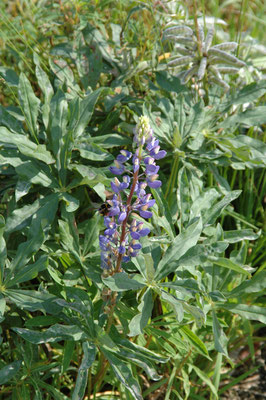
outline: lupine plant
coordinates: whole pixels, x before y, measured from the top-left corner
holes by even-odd
[[[108,215],[104,217],[104,223],[107,229],[105,230],[104,235],[100,235],[101,259],[101,265],[107,274],[111,274],[122,271],[122,267],[121,263],[130,261],[131,257],[136,257],[142,246],[139,242],[139,239],[149,234],[150,229],[143,227],[144,223],[139,221],[134,218],[130,221],[130,215],[139,214],[143,219],[148,219],[152,217],[152,212],[148,210],[155,204],[155,200],[151,198],[152,194],[146,192],[147,187],[154,188],[159,188],[161,185],[161,181],[157,179],[159,168],[156,164],[156,160],[162,159],[166,154],[165,150],[160,150],[159,140],[154,137],[147,117],[141,117],[135,130],[134,140],[136,147],[134,155],[130,152],[126,150],[121,150],[115,161],[115,166],[110,166],[110,171],[115,175],[122,176],[122,183],[117,177],[110,183],[114,194],[112,200],[108,200],[110,207]],[[125,164],[130,158],[133,165],[130,167]]]
[[[173,53],[178,53],[180,56],[172,55],[167,64],[172,69],[176,70],[183,69],[176,74],[184,84],[194,77],[198,81],[202,81],[204,77],[212,83],[218,84],[228,91],[230,87],[223,77],[223,75],[230,74],[234,74],[238,73],[240,68],[245,66],[246,64],[235,56],[229,53],[237,48],[238,44],[235,42],[226,42],[218,44],[212,46],[212,42],[215,34],[214,26],[212,24],[209,28],[206,35],[204,33],[204,26],[196,21],[196,33],[191,27],[184,25],[177,25],[169,24],[164,31],[163,36],[164,41],[174,42]],[[189,68],[185,69],[186,65]]]
[[[1,172],[0,263],[0,400],[71,400],[91,399],[152,400],[223,399],[223,394],[235,383],[260,370],[257,351],[262,341],[260,329],[266,324],[265,301],[265,235],[264,194],[266,190],[265,168],[266,152],[263,133],[266,112],[262,102],[266,92],[265,81],[238,80],[235,86],[223,77],[228,67],[243,66],[229,52],[240,42],[241,32],[226,44],[212,45],[213,30],[203,30],[195,12],[193,28],[186,5],[175,1],[143,2],[113,1],[114,7],[106,13],[106,0],[97,0],[79,13],[80,1],[69,9],[68,2],[36,2],[33,15],[30,6],[22,17],[30,17],[22,38],[19,31],[21,16],[12,8],[15,18],[8,26],[9,47],[0,46],[4,66],[0,67],[3,103],[0,107],[0,168]],[[161,54],[168,40],[176,42],[178,54],[190,57],[179,69],[179,57],[173,56],[179,78],[167,72],[168,64],[160,64]],[[63,14],[59,24],[51,26],[41,8],[44,4]],[[230,89],[220,82],[223,90],[210,82],[218,71]],[[3,5],[6,14],[1,25],[2,31],[12,16],[10,10]],[[176,22],[166,32],[161,43],[161,32],[170,18]],[[49,36],[40,39],[38,26],[49,30]],[[242,348],[249,353],[244,361],[237,356]],[[183,75],[192,69],[193,86]],[[22,52],[29,35],[34,40],[27,43],[27,58]],[[196,89],[208,90],[208,102]],[[238,366],[246,369],[240,378]],[[241,45],[237,52],[244,59]],[[206,14],[206,26],[211,28]],[[22,39],[16,48],[17,38]]]

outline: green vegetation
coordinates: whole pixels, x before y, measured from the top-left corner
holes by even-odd
[[[139,1],[117,0],[71,1],[1,1],[0,42],[0,167],[1,171],[0,262],[0,399],[124,399],[212,399],[222,399],[226,392],[260,368],[256,353],[265,339],[266,226],[265,205],[266,124],[265,35],[265,5],[263,1],[168,1]],[[122,261],[122,273],[115,263],[111,270],[102,270],[99,237],[106,229],[103,216],[97,211],[101,204],[113,196],[111,185],[115,177],[109,170],[121,150],[135,151],[133,139],[135,127],[142,115],[146,117],[166,156],[158,160],[161,188],[147,188],[156,202],[151,209],[153,216],[149,219],[134,215],[151,233],[140,239],[143,249],[127,263]],[[248,362],[250,367],[238,374],[233,374]],[[238,357],[245,348],[245,358]]]

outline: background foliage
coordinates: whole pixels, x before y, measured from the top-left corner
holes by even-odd
[[[96,0],[92,2],[35,0],[28,2],[1,2],[2,13],[0,45],[1,57],[0,155],[1,183],[0,258],[0,320],[1,324],[0,399],[118,398],[123,399],[184,399],[221,398],[234,385],[259,369],[256,352],[265,337],[265,216],[264,209],[266,188],[265,169],[266,152],[265,137],[265,62],[263,2],[175,2],[171,1],[137,2]],[[155,134],[168,155],[160,164],[161,190],[151,190],[156,201],[153,218],[146,223],[153,234],[143,240],[143,254],[125,265],[125,272],[102,278],[98,237],[104,226],[97,209],[110,193],[111,174],[108,169],[121,148],[131,150],[134,126],[141,114],[148,116]],[[165,27],[179,25],[192,28],[198,45],[199,25],[206,34],[211,26],[215,28],[212,46],[226,42],[238,43],[235,55],[246,64],[239,71],[222,76],[230,90],[207,80],[209,64],[204,75],[194,75],[185,84],[178,78],[190,68],[186,62],[174,71],[167,63],[176,55],[175,43],[163,39]],[[246,362],[250,367],[235,379],[234,372]],[[238,358],[242,348],[248,348],[246,359]],[[196,61],[200,66],[202,54],[195,47]]]

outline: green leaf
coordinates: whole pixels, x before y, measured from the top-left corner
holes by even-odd
[[[45,145],[36,144],[27,138],[27,136],[21,134],[13,133],[4,127],[0,127],[0,143],[3,143],[14,146],[14,144],[23,155],[37,159],[46,163],[47,164],[51,164],[55,162],[55,161],[50,152],[47,150]]]
[[[231,104],[242,104],[251,102],[262,96],[266,93],[266,80],[260,80],[256,82],[252,82],[251,84],[245,86],[235,95],[234,99],[231,100]]]
[[[25,74],[21,73],[19,77],[18,93],[21,107],[23,111],[26,121],[28,127],[32,137],[38,142],[37,135],[38,137],[38,126],[37,122],[38,112],[40,101],[35,95],[33,91],[30,83]]]
[[[11,131],[18,133],[18,132],[21,133],[23,132],[23,127],[22,123],[9,112],[10,110],[0,105],[0,126],[4,126],[8,128]]]
[[[109,287],[112,291],[116,291],[121,292],[119,291],[133,290],[137,290],[142,288],[146,286],[144,284],[139,282],[133,278],[131,278],[124,272],[120,272],[122,273],[116,273],[113,275],[106,278],[102,278],[103,281],[105,285]]]
[[[83,249],[83,255],[87,255],[90,251],[92,247],[96,240],[98,241],[99,233],[100,229],[99,222],[99,215],[94,215],[92,218],[87,221],[84,227],[85,235]]]
[[[58,204],[58,194],[53,194],[44,197],[40,200],[38,199],[30,205],[26,205],[21,208],[18,208],[13,211],[7,219],[6,226],[6,232],[9,234],[15,231],[22,230],[24,227],[29,226],[33,216],[36,220],[35,224],[36,226],[37,221],[45,220],[50,223],[52,223]],[[44,228],[44,225],[41,226]]]
[[[221,214],[227,205],[240,196],[241,192],[241,190],[236,190],[229,193],[220,201],[211,208],[210,212],[205,214],[204,216],[203,223],[204,226],[212,225]]]
[[[198,353],[201,354],[209,359],[210,359],[207,348],[206,347],[204,344],[194,332],[190,330],[188,326],[184,326],[180,328],[180,330],[187,339],[193,346]]]
[[[38,327],[39,328],[45,326],[49,326],[59,322],[59,318],[54,316],[45,315],[41,315],[39,316],[33,317],[27,320],[25,323],[26,328]]]
[[[106,348],[102,346],[101,345],[101,350],[109,362],[115,374],[118,379],[129,391],[132,395],[134,399],[138,400],[142,400],[143,398],[141,394],[140,387],[136,379],[134,378],[130,369],[124,361],[117,357],[110,351]]]
[[[224,231],[224,241],[231,243],[234,243],[245,240],[255,240],[261,235],[258,233],[253,232],[251,229],[241,229],[239,230]]]
[[[227,297],[231,298],[235,297],[239,298],[242,296],[246,297],[246,295],[253,293],[257,293],[265,290],[266,284],[266,271],[264,270],[260,270],[262,271],[258,272],[254,275],[253,275],[251,279],[246,280],[239,285],[228,293]]]
[[[266,308],[254,305],[240,304],[229,304],[219,303],[219,307],[227,310],[233,313],[238,314],[248,319],[249,320],[253,320],[262,322],[264,325],[266,322]],[[217,305],[218,307],[218,303],[216,303]]]
[[[15,332],[23,338],[31,343],[36,344],[52,342],[58,342],[62,340],[68,340],[79,341],[88,337],[78,326],[74,325],[65,325],[55,324],[46,330],[41,332],[36,331],[23,328],[12,328]]]
[[[45,187],[49,187],[53,188],[58,187],[57,181],[55,179],[51,174],[49,168],[45,165],[41,165],[37,162],[33,161],[26,161],[15,167],[17,173],[21,179],[22,180],[31,182],[33,184],[38,184]]]
[[[95,144],[99,144],[103,149],[105,148],[109,149],[114,147],[123,146],[131,144],[131,142],[130,138],[121,134],[117,134],[113,133],[114,134],[108,134],[99,136],[95,136],[93,137],[93,141]]]
[[[219,352],[223,354],[228,357],[227,347],[228,341],[228,339],[222,329],[219,322],[217,317],[214,311],[212,311],[213,325],[213,330],[215,346],[215,349]]]
[[[96,355],[96,348],[94,344],[91,344],[87,342],[83,342],[82,346],[84,354],[82,360],[81,364],[79,368],[74,391],[72,396],[72,400],[82,400],[84,397],[87,385],[88,375],[88,370],[91,366],[95,359]]]
[[[20,267],[18,272],[14,274],[13,278],[12,278],[7,282],[5,282],[5,288],[9,288],[19,283],[25,282],[35,278],[39,274],[37,273],[46,269],[48,265],[48,257],[45,255],[41,255],[39,259],[34,263],[23,267]]]
[[[112,340],[119,345],[119,348],[112,348],[112,352],[119,355],[119,356],[124,358],[126,361],[131,360],[140,367],[144,369],[149,378],[153,380],[158,380],[162,377],[158,375],[154,367],[153,363],[150,359],[150,354],[145,354],[145,348],[141,347],[142,353],[139,349],[140,347],[133,344],[129,340],[123,339],[121,340],[117,331],[113,326],[110,333]],[[109,349],[110,351],[110,346]]]
[[[31,188],[31,184],[32,183],[21,180],[18,180],[16,185],[15,194],[15,199],[17,203],[23,197],[28,194]]]
[[[35,72],[39,87],[40,87],[44,95],[45,99],[45,103],[49,103],[52,97],[53,97],[54,91],[47,74],[44,71],[39,65],[36,65],[36,67]]]
[[[101,168],[96,168],[85,165],[79,165],[75,164],[74,166],[73,164],[73,169],[77,170],[80,174],[84,178],[80,184],[86,184],[92,187],[96,186],[99,182],[102,183],[107,183],[108,181]]]
[[[73,134],[75,138],[80,137],[83,133],[85,129],[90,121],[94,110],[94,108],[100,96],[103,92],[103,91],[107,89],[101,88],[99,88],[82,99],[75,103],[77,109],[75,110],[75,114],[76,118],[73,122],[75,123],[71,125],[71,129],[73,130]]]
[[[206,317],[204,312],[199,308],[185,302],[183,302],[183,306],[184,310],[188,313],[194,318],[196,323],[199,328],[205,323]]]
[[[93,143],[88,143],[82,142],[75,144],[75,145],[74,149],[79,151],[81,156],[82,157],[89,160],[94,161],[112,161],[114,158],[111,154],[103,150],[100,146]]]
[[[64,201],[65,201],[66,205],[66,211],[70,213],[76,211],[79,207],[79,200],[67,193],[62,193],[61,196]]]
[[[13,87],[17,87],[19,82],[19,78],[16,73],[13,69],[2,66],[0,68],[0,75],[6,82],[9,86]]]
[[[60,171],[60,161],[58,158],[59,151],[62,144],[62,137],[66,134],[66,130],[68,119],[68,104],[64,94],[59,88],[56,93],[53,97],[50,104],[50,122],[51,128],[50,126],[49,140],[54,155],[57,160],[57,167]]]
[[[70,340],[65,342],[63,354],[63,358],[62,362],[61,373],[64,374],[67,370],[70,364],[71,360],[72,359],[74,350],[76,345],[74,341]]]
[[[214,264],[237,272],[242,274],[250,276],[250,272],[247,271],[239,265],[229,259],[220,257],[209,257],[209,261],[210,259]]]
[[[180,79],[172,75],[165,71],[158,71],[160,72],[156,72],[156,81],[159,86],[164,90],[168,92],[174,92],[179,93],[186,92],[188,91],[187,87],[181,84]]]
[[[196,217],[203,215],[210,213],[209,212],[212,208],[215,202],[220,196],[216,189],[212,188],[210,188],[200,194],[195,200],[190,208],[190,218],[191,220]]]
[[[6,306],[6,302],[5,298],[1,297],[0,300],[0,321],[2,321],[5,311]]]
[[[164,282],[159,284],[159,286],[164,287],[165,287],[179,291],[186,294],[190,293],[199,292],[200,292],[200,290],[199,285],[197,281],[193,279],[180,279],[172,282]]]
[[[140,334],[143,333],[143,330],[146,326],[150,318],[152,313],[153,305],[152,293],[150,289],[148,289],[145,293],[138,308],[138,310],[141,312],[135,316],[130,322],[128,326],[130,331],[128,335],[131,336],[135,336]]]
[[[266,106],[258,106],[253,109],[249,109],[244,112],[240,113],[238,113],[225,119],[219,126],[219,127],[226,128],[224,129],[231,127],[235,124],[244,124],[250,126],[255,126],[262,125],[266,123]]]
[[[196,373],[202,380],[202,381],[206,383],[206,385],[210,388],[216,399],[218,399],[218,394],[216,389],[209,377],[208,377],[206,373],[205,373],[200,369],[197,367],[193,365],[190,365],[190,367],[192,367]]]
[[[168,205],[165,199],[161,189],[151,189],[152,194],[155,199],[160,211],[161,215],[165,216],[164,217],[164,226],[163,226],[166,231],[171,238],[172,239],[174,239],[175,235],[175,231],[174,227],[172,223],[172,220]]]
[[[161,296],[162,300],[164,300],[169,304],[171,305],[177,318],[178,322],[182,322],[184,314],[183,305],[184,301],[177,298],[173,295],[169,293],[164,290],[161,290]]]
[[[31,311],[41,311],[45,313],[47,312],[51,314],[56,314],[61,311],[61,307],[59,307],[55,302],[56,298],[57,297],[49,293],[36,291],[32,290],[25,290],[19,289],[17,290],[13,289],[9,289],[4,292],[7,297],[19,308]]]
[[[60,238],[62,242],[64,248],[72,253],[79,262],[80,260],[80,256],[79,239],[77,229],[75,225],[74,217],[72,213],[70,216],[67,212],[68,221],[58,220],[59,226]]]
[[[202,229],[202,222],[200,217],[195,222],[190,225],[179,234],[173,241],[167,250],[165,254],[159,263],[156,272],[156,277],[155,275],[156,280],[160,280],[171,272],[175,271],[176,267],[176,262],[191,248],[196,245],[201,233]]]
[[[19,361],[15,361],[7,365],[0,369],[0,385],[2,385],[4,384],[13,378],[18,372],[22,365],[22,361],[20,359]]]
[[[40,249],[40,247],[44,240],[44,235],[40,230],[39,234],[30,239],[25,242],[20,243],[15,257],[12,261],[6,277],[5,280],[5,285],[9,285],[9,283],[14,276],[15,272],[20,270],[21,271],[25,265],[29,262],[30,258]]]

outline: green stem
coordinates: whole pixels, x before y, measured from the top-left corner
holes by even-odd
[[[202,57],[201,38],[200,40],[199,28],[197,18],[197,9],[196,0],[193,0],[194,18],[195,29],[197,38],[197,44],[199,57]]]

